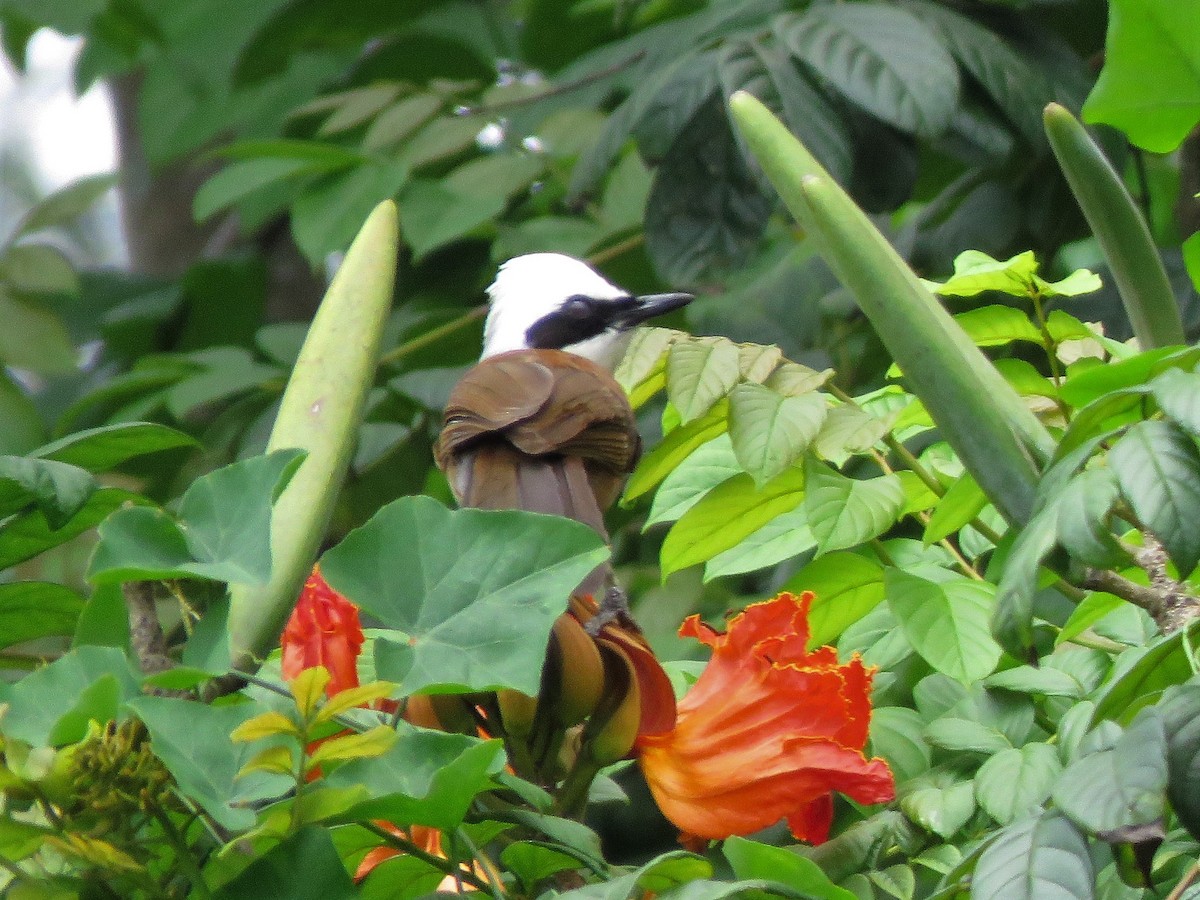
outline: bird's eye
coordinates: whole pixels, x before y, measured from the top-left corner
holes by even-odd
[[[593,306],[591,299],[582,295],[575,295],[568,298],[564,303],[562,307],[562,311],[573,318],[586,318],[591,314]]]

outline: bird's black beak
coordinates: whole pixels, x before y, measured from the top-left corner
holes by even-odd
[[[626,327],[631,327],[653,318],[683,307],[695,299],[693,295],[686,293],[665,293],[639,296],[635,298],[636,304],[624,313],[622,324]]]

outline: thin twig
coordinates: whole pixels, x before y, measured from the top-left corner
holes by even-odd
[[[574,81],[561,84],[536,94],[463,109],[459,114],[463,116],[488,115],[528,105],[584,87],[609,77],[640,61],[646,54],[646,50],[640,50],[627,57],[603,69],[582,76]]]
[[[1179,900],[1190,885],[1200,874],[1200,859],[1188,869],[1188,870],[1167,896],[1165,900]]]

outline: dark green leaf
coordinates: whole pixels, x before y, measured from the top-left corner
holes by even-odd
[[[90,208],[95,202],[115,185],[116,177],[108,173],[86,177],[70,183],[39,202],[23,219],[15,232],[18,237],[38,231],[71,223]]]
[[[1189,648],[1184,644],[1182,631],[1158,639],[1148,647],[1130,650],[1123,654],[1097,702],[1094,722],[1109,718],[1126,723],[1145,705],[1155,703],[1168,687],[1186,682],[1193,674]],[[1191,642],[1195,644],[1197,628],[1191,626],[1189,633]]]
[[[659,273],[671,284],[691,285],[704,275],[731,270],[746,259],[763,234],[773,203],[764,195],[737,144],[720,100],[714,96],[699,109],[671,146],[655,174],[647,204],[645,221],[646,249]]]
[[[120,587],[116,585],[105,585],[95,589],[78,616],[72,646],[104,646],[115,647],[128,651],[130,646],[130,634],[128,612]]]
[[[344,174],[333,175],[316,187],[309,190],[297,200],[292,209],[292,230],[297,244],[314,265],[323,265],[326,254],[346,249],[371,211],[381,201],[392,198],[410,176],[408,164],[394,162],[390,164],[368,164],[357,167]]]
[[[965,472],[950,487],[936,505],[924,530],[923,539],[926,544],[934,543],[956,532],[975,518],[987,504],[987,499],[974,478],[969,472]]]
[[[1052,794],[1055,804],[1080,827],[1100,835],[1130,826],[1151,824],[1162,818],[1168,777],[1166,739],[1163,720],[1156,709],[1149,708],[1141,711],[1112,748],[1077,759],[1063,773],[1055,785]]]
[[[1200,374],[1171,368],[1158,375],[1149,385],[1155,399],[1164,413],[1181,427],[1195,435],[1200,434]]]
[[[30,674],[14,685],[8,698],[9,706],[3,720],[3,731],[6,737],[24,741],[35,746],[47,745],[53,738],[60,744],[71,743],[84,737],[89,719],[105,722],[116,717],[121,700],[138,695],[138,684],[123,651],[110,647],[81,647],[71,651],[54,662]],[[69,717],[76,727],[70,734],[60,729],[60,723]],[[108,688],[89,694],[89,690],[106,679],[110,680]]]
[[[184,433],[160,424],[143,422],[125,422],[74,433],[34,450],[30,455],[78,466],[92,472],[102,472],[117,467],[129,459],[173,448],[198,445],[195,439]]]
[[[127,705],[145,724],[151,735],[153,751],[171,772],[183,793],[201,806],[224,828],[245,829],[253,825],[256,817],[250,804],[281,795],[294,785],[294,780],[287,776],[255,770],[239,778],[238,773],[247,762],[265,746],[261,741],[236,744],[228,737],[239,725],[263,711],[259,705],[249,703],[216,707],[193,701],[166,697],[136,696]]]
[[[327,829],[310,825],[302,828],[271,849],[213,895],[215,900],[262,900],[265,886],[269,885],[271,893],[292,900],[348,900],[359,895],[339,856]]]
[[[880,756],[888,760],[899,784],[903,783],[929,769],[932,753],[924,737],[925,722],[915,710],[899,707],[883,707],[874,709],[870,724],[870,740],[871,754]]]
[[[976,798],[982,808],[1002,825],[1007,825],[1024,816],[1032,813],[1049,798],[1051,790],[1062,772],[1062,765],[1054,748],[1044,743],[1031,743],[1022,747],[1004,750],[991,757],[980,768],[975,779]]]
[[[1180,821],[1195,838],[1200,832],[1200,684],[1191,683],[1177,688],[1168,689],[1157,708],[1163,720],[1167,744],[1168,781],[1167,788],[1171,805]]]
[[[118,488],[101,488],[94,492],[78,513],[59,529],[52,529],[41,511],[36,508],[17,515],[0,526],[0,569],[12,566],[68,541],[96,525],[124,503],[148,503],[140,496]]]
[[[996,591],[996,602],[992,624],[992,631],[1000,645],[1018,659],[1026,659],[1033,640],[1033,600],[1038,588],[1038,575],[1041,564],[1057,544],[1057,509],[1052,506],[1035,515],[1017,536],[1006,559]]]
[[[929,743],[954,751],[965,751],[982,753],[990,755],[1010,749],[1012,745],[1004,735],[996,729],[967,719],[944,717],[936,720],[928,725],[925,730],[925,737]]]
[[[402,731],[400,738],[384,756],[350,761],[324,779],[329,787],[352,787],[363,784],[370,791],[371,799],[355,806],[339,817],[349,822],[367,818],[381,818],[400,826],[419,824],[452,830],[460,825],[476,795],[490,786],[493,777],[503,769],[506,760],[500,741],[481,741],[465,736],[410,728]]]
[[[508,845],[499,856],[504,866],[515,874],[527,888],[532,890],[539,882],[559,872],[580,868],[580,862],[575,857],[546,846],[528,841],[519,841]]]
[[[988,843],[979,859],[971,883],[971,900],[1093,900],[1095,875],[1085,839],[1067,818],[1055,811],[1009,825]]]
[[[898,569],[888,569],[885,575],[888,603],[913,647],[934,668],[967,685],[990,674],[999,660],[1002,651],[989,632],[989,620],[995,604],[992,586],[986,582],[963,579],[932,581]]]
[[[55,583],[29,581],[0,584],[0,650],[31,639],[55,635],[71,635],[84,604],[82,598],[69,588]]]
[[[203,221],[215,213],[236,203],[259,190],[302,174],[322,171],[322,167],[312,161],[298,157],[257,157],[252,159],[235,162],[221,169],[200,186],[193,201],[193,213],[196,221]]]
[[[1108,464],[1115,474],[1123,495],[1139,519],[1165,546],[1184,577],[1191,573],[1200,558],[1200,455],[1194,442],[1174,424],[1161,421],[1146,421],[1133,426],[1114,446],[1108,456]]]
[[[322,570],[331,584],[387,626],[404,632],[412,653],[408,671],[380,671],[381,676],[403,683],[405,693],[435,685],[481,690],[510,687],[536,695],[546,643],[553,622],[565,608],[568,597],[590,571],[606,559],[608,552],[596,532],[581,523],[522,511],[448,510],[429,497],[406,497],[389,504],[322,558]]]
[[[1059,543],[1075,558],[1088,565],[1099,567],[1116,567],[1127,561],[1129,556],[1117,543],[1108,526],[1107,517],[1119,498],[1118,484],[1113,469],[1098,467],[1081,471],[1068,483],[1056,505],[1058,510],[1057,530]]]
[[[0,456],[0,517],[12,515],[32,504],[36,505],[52,529],[61,528],[80,511],[99,486],[87,471],[76,466],[56,461],[10,456]]]
[[[959,75],[953,58],[923,23],[907,11],[889,5],[861,3],[812,6],[779,30],[798,59],[818,72],[838,90],[872,114],[904,131],[933,136],[944,130],[958,102]]]

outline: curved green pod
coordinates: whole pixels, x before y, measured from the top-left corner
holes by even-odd
[[[1056,158],[1108,262],[1134,332],[1144,350],[1186,343],[1177,302],[1159,254],[1146,223],[1117,173],[1083,126],[1066,108],[1052,102],[1045,109],[1043,117],[1045,131]]]
[[[379,204],[366,220],[329,287],[314,318],[283,395],[266,450],[300,448],[308,455],[274,505],[271,526],[272,576],[267,585],[231,585],[228,630],[232,662],[240,670],[253,671],[277,641],[315,559],[355,446],[365,399],[374,382],[383,331],[391,306],[399,237],[397,206],[390,200]]]
[[[1032,513],[1039,467],[1052,455],[1053,439],[1021,399],[921,282],[866,216],[783,124],[752,95],[737,91],[729,101],[731,113],[748,146],[795,218],[808,232],[840,280],[855,293],[860,306],[942,432],[1000,512],[1013,524],[1024,524]]]

